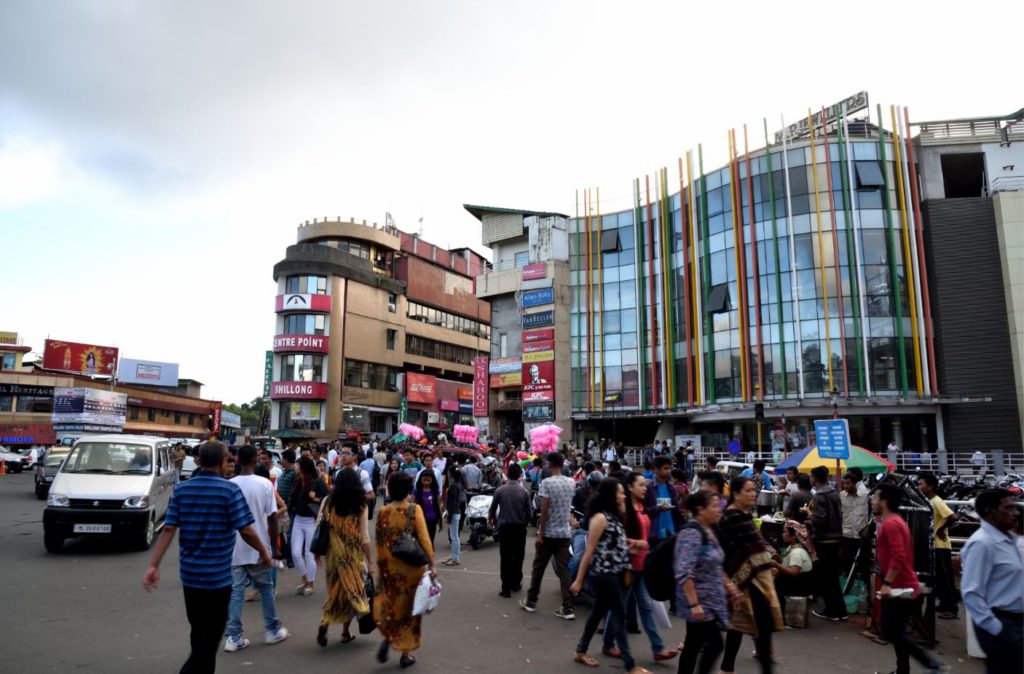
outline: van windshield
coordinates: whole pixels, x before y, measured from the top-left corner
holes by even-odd
[[[144,445],[104,442],[82,442],[72,449],[62,471],[68,473],[124,474],[151,474],[153,470],[152,449]]]
[[[45,467],[58,467],[61,463],[68,455],[68,450],[51,450],[46,454],[45,463]]]

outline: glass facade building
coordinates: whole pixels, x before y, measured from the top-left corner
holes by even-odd
[[[570,221],[572,380],[575,419],[647,412],[691,414],[730,404],[753,413],[754,402],[791,400],[852,401],[928,399],[935,394],[926,295],[921,289],[923,250],[919,250],[920,220],[912,149],[906,139],[863,122],[848,123],[841,119],[834,129],[746,153],[731,134],[729,164],[704,173],[700,154],[686,154],[671,181],[667,169],[634,184],[632,208],[601,214],[595,192],[582,197],[580,215]]]

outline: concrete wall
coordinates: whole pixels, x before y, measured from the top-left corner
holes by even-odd
[[[474,288],[473,279],[452,272],[415,257],[406,256],[396,262],[395,277],[407,284],[407,294],[409,299],[467,317],[486,322],[488,318],[488,302],[477,299]]]
[[[1024,359],[1024,192],[1001,192],[994,195],[993,201],[1004,289],[1006,297],[1006,307],[1015,381],[1017,402],[1021,428],[1024,429]]]

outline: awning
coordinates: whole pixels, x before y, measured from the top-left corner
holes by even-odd
[[[287,428],[273,431],[270,434],[271,436],[283,439],[310,439],[312,436],[305,434],[300,431],[293,429]]]

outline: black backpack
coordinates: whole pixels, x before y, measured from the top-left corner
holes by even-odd
[[[659,542],[647,555],[643,572],[643,579],[648,593],[653,600],[660,601],[666,601],[673,598],[676,587],[674,564],[674,556],[676,537],[672,536]],[[707,533],[701,525],[695,522],[690,522],[684,528],[694,527],[701,532],[702,550],[708,545]]]

